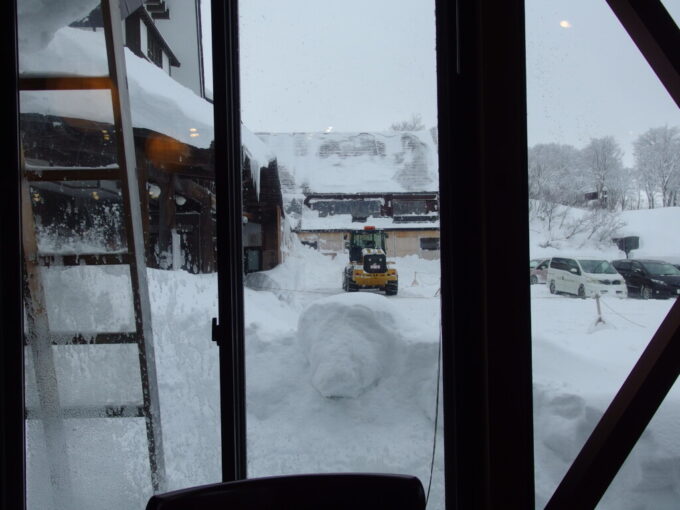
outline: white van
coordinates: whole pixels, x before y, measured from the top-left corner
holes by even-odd
[[[623,298],[627,298],[627,288],[624,279],[608,261],[602,259],[582,257],[567,258],[563,257],[552,257],[548,268],[546,282],[552,294],[562,292],[576,295],[583,298],[593,297],[597,294],[602,295],[611,295]]]

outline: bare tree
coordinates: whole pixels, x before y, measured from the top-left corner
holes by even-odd
[[[410,119],[398,122],[392,123],[389,129],[392,131],[419,131],[425,129],[425,125],[423,124],[421,114],[412,114]]]
[[[643,186],[647,195],[650,209],[655,206],[655,193],[661,193],[661,205],[665,207],[673,205],[677,203],[680,186],[680,130],[676,127],[664,126],[650,129],[638,137],[634,144],[635,169],[639,179]]]
[[[587,179],[596,191],[602,205],[606,195],[610,188],[614,188],[617,180],[621,178],[623,169],[622,158],[623,152],[613,137],[609,137],[597,138],[591,139],[589,144],[581,151],[582,166]],[[611,208],[616,206],[608,201],[607,206]]]

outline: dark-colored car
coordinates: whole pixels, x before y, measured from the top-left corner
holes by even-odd
[[[611,262],[612,264],[625,279],[629,294],[635,294],[644,299],[655,298],[668,298],[680,295],[680,269],[669,263],[663,261],[651,260],[624,259]]]
[[[530,262],[530,284],[546,283],[546,278],[548,266],[550,259],[531,259]]]

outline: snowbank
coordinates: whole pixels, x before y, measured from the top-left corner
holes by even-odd
[[[541,220],[537,218],[538,214],[532,213],[530,221],[530,258],[558,256],[591,256],[595,253],[598,257],[610,260],[625,258],[625,254],[610,240],[615,237],[632,236],[640,236],[640,248],[631,252],[631,258],[647,258],[663,260],[676,263],[680,262],[680,238],[677,234],[677,225],[680,225],[680,207],[672,207],[653,209],[632,210],[609,214],[608,219],[603,222],[607,234],[602,240],[598,240],[599,232],[591,235],[592,228],[585,218],[594,211],[584,209],[556,206],[550,225],[547,219]],[[617,227],[608,231],[606,221]],[[533,207],[537,208],[542,204],[534,200]],[[584,224],[580,227],[576,226],[580,222]]]
[[[631,252],[632,258],[651,258],[664,260],[675,263],[680,263],[680,237],[677,230],[680,225],[680,207],[666,207],[668,208],[648,209],[633,211],[624,211],[621,216],[626,225],[620,230],[624,236],[640,236],[640,248]]]
[[[310,363],[311,383],[324,397],[357,397],[379,381],[391,367],[393,360],[393,355],[400,341],[398,311],[386,297],[377,294],[351,293],[321,299],[303,311],[298,322],[297,334]]]

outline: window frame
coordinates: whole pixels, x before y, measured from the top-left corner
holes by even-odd
[[[442,296],[445,457],[447,508],[491,508],[502,495],[505,507],[533,507],[533,471],[529,299],[524,271],[509,272],[494,265],[498,249],[509,251],[510,265],[524,268],[528,255],[526,216],[526,147],[523,1],[515,0],[498,5],[494,2],[450,2],[436,0],[439,127],[441,168],[468,169],[454,175],[445,171],[440,174],[442,233],[442,258],[450,262],[442,267]],[[220,346],[223,480],[241,479],[246,476],[242,271],[240,171],[223,171],[216,174],[218,190],[228,190],[218,207],[219,321],[214,324],[214,338]],[[19,143],[17,82],[13,80],[15,94],[4,103],[13,119],[10,172],[2,173],[5,249],[2,256],[3,340],[2,412],[7,417],[2,426],[2,495],[6,507],[25,508],[23,364],[19,208]],[[239,112],[237,2],[212,0],[215,109],[215,139],[226,141],[215,145],[215,168],[240,169],[241,148]],[[16,3],[11,1],[5,6],[11,30],[5,30],[5,63],[16,70]],[[518,298],[510,308],[492,286],[498,276],[518,288]],[[461,183],[469,192],[460,201],[452,202]],[[509,425],[499,418],[509,411],[518,417]],[[501,218],[493,214],[499,204],[510,213]],[[471,249],[465,253],[455,249],[458,242],[468,243]],[[498,141],[493,153],[483,157],[485,147]],[[507,342],[506,330],[516,330],[515,342]],[[453,267],[468,267],[454,276]],[[479,338],[478,342],[466,342],[465,338]]]
[[[440,173],[441,225],[442,281],[442,302],[446,509],[533,508],[534,500],[530,301],[525,269],[528,253],[528,224],[524,1],[512,0],[500,3],[489,0],[436,0],[439,153],[440,167],[453,170]],[[215,109],[215,139],[225,141],[215,145],[216,168],[235,170],[216,172],[218,190],[228,190],[218,207],[219,321],[214,326],[214,338],[220,345],[223,478],[228,481],[246,476],[244,371],[240,173],[241,150],[239,113],[237,0],[212,0]],[[3,249],[0,253],[1,292],[3,313],[0,408],[5,419],[0,423],[2,505],[8,508],[25,508],[25,488],[21,249],[19,182],[19,144],[16,27],[16,1],[4,3],[7,30],[3,31],[5,64],[14,75],[4,106],[6,118],[13,119],[6,142],[9,171],[2,172]],[[676,55],[653,46],[648,23],[633,37],[676,101],[680,104]],[[630,0],[606,0],[619,18],[642,19],[645,2]],[[496,282],[502,280],[515,290],[515,299],[509,301],[497,293]],[[508,263],[499,267],[496,254],[503,253]],[[678,45],[665,44],[666,51]]]
[[[5,142],[7,163],[6,168],[0,175],[2,185],[0,206],[3,216],[2,228],[3,248],[0,252],[0,306],[2,310],[2,327],[0,333],[0,415],[4,417],[0,422],[0,507],[21,509],[25,508],[25,454],[24,389],[22,280],[22,251],[21,246],[19,157],[20,151],[17,32],[17,20],[16,3],[12,1],[3,4],[7,29],[2,31],[3,43],[3,61],[8,73],[6,98],[2,103],[4,118],[8,120],[8,135]]]

